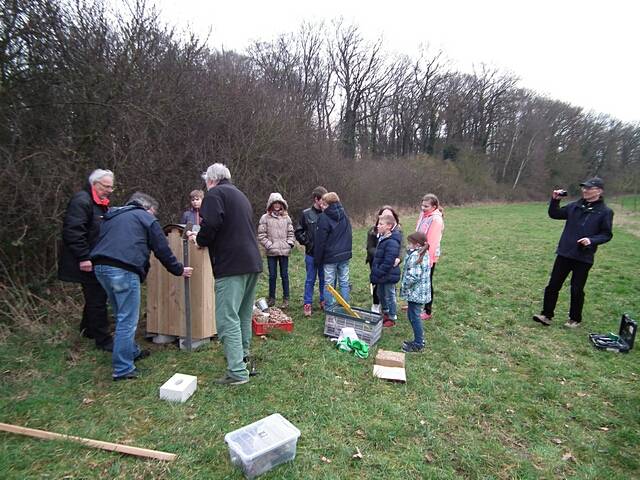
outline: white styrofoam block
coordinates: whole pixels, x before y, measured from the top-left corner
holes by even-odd
[[[184,403],[195,391],[197,387],[197,376],[176,373],[166,382],[160,387],[160,398],[166,400]]]
[[[174,342],[176,338],[175,336],[160,334],[156,335],[154,335],[152,339],[153,343],[160,344],[165,344]]]

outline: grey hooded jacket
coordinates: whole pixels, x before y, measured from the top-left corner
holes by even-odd
[[[267,256],[289,256],[295,241],[293,225],[290,217],[287,212],[288,205],[280,193],[271,193],[267,205],[267,212],[261,217],[258,227],[258,241],[264,247]],[[281,203],[284,207],[278,215],[272,208],[275,202]]]

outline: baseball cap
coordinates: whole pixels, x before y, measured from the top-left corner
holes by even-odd
[[[602,189],[604,189],[604,182],[601,178],[597,177],[593,177],[581,183],[580,184],[581,187],[585,187],[590,188],[596,187]]]

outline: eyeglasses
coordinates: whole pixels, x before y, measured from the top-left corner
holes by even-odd
[[[94,182],[98,184],[104,189],[114,191],[115,189],[116,188],[112,185],[106,185],[99,181]]]

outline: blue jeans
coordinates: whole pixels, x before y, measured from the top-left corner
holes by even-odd
[[[277,277],[278,263],[280,267],[280,274],[282,282],[283,294],[283,299],[289,299],[289,287],[288,264],[288,256],[267,256],[267,260],[269,277],[269,298],[275,298],[276,290]]]
[[[421,346],[424,345],[423,328],[422,319],[421,321],[420,316],[423,306],[422,304],[413,302],[408,302],[407,314],[413,330],[414,337],[414,341],[416,344]]]
[[[387,314],[393,320],[397,320],[396,293],[395,283],[386,283],[384,284],[378,284],[377,287],[378,296],[380,300],[381,310],[382,312]]]
[[[336,305],[336,300],[331,293],[326,290],[326,286],[330,285],[337,289],[347,303],[350,301],[349,274],[349,260],[331,264],[324,264],[325,293],[324,297],[326,301],[326,309],[332,309]]]
[[[115,331],[112,357],[113,377],[119,377],[130,373],[135,370],[134,360],[141,351],[135,341],[135,334],[139,318],[140,300],[140,277],[135,273],[120,268],[107,265],[95,265],[95,273],[98,280],[106,292],[110,302],[115,320]]]
[[[315,283],[316,275],[319,281],[319,299],[321,303],[325,298],[324,294],[325,284],[324,268],[321,266],[316,267],[314,263],[314,257],[309,255],[305,255],[305,259],[306,275],[304,293],[304,304],[312,304],[313,300],[313,290]]]

